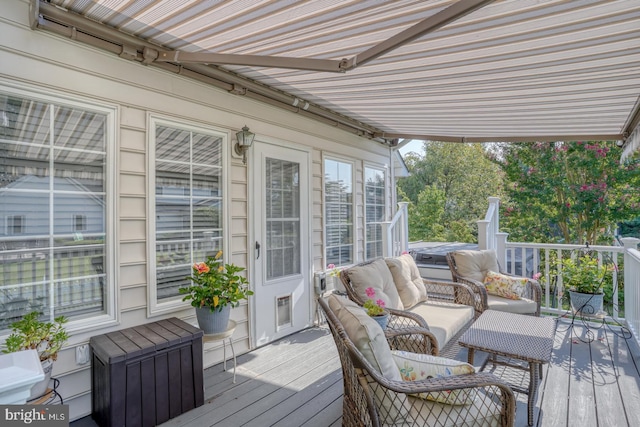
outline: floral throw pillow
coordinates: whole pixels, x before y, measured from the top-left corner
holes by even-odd
[[[489,294],[509,299],[518,300],[524,295],[528,279],[519,277],[512,277],[491,271],[488,271],[483,281],[487,291]]]
[[[474,367],[467,363],[441,357],[414,353],[404,351],[392,350],[392,356],[400,371],[401,376],[404,381],[414,381],[475,373]],[[420,393],[415,396],[425,399],[451,405],[462,405],[471,403],[471,399],[468,390],[464,389],[458,390],[447,390],[440,392],[424,393]]]

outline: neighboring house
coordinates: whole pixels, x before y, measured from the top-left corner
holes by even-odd
[[[32,31],[29,26],[28,1],[3,2],[0,23],[0,207],[3,227],[0,231],[0,265],[5,280],[0,285],[0,307],[15,314],[31,308],[69,316],[70,339],[54,368],[54,376],[61,379],[60,389],[74,419],[91,412],[90,365],[76,364],[76,347],[87,344],[91,336],[173,316],[195,323],[194,310],[176,295],[192,264],[223,249],[225,260],[246,267],[255,296],[231,313],[238,326],[234,336],[235,349],[241,353],[309,326],[315,321],[313,273],[324,270],[327,264],[348,265],[381,255],[380,221],[388,220],[395,211],[395,173],[404,166],[393,148],[285,110],[242,97],[183,76],[172,74],[42,31]],[[246,125],[257,135],[246,164],[234,153],[235,133]],[[222,361],[222,347],[205,345],[205,366]]]

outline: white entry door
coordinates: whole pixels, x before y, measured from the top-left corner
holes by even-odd
[[[309,205],[310,190],[309,185],[309,152],[258,142],[254,145],[253,168],[253,201],[255,205],[253,220],[255,241],[253,250],[254,264],[254,345],[260,346],[309,326],[311,322],[310,254]]]

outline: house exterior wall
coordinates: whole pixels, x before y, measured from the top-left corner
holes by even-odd
[[[365,163],[384,167],[389,164],[390,150],[383,146],[301,116],[208,86],[202,83],[123,59],[116,56],[43,31],[29,29],[29,1],[0,0],[0,87],[10,87],[114,107],[117,112],[115,123],[115,177],[111,177],[115,186],[115,232],[116,244],[114,266],[112,273],[115,292],[113,320],[87,330],[71,327],[71,338],[55,363],[53,375],[61,380],[60,391],[70,406],[71,420],[89,414],[91,410],[90,365],[77,365],[75,359],[76,347],[87,344],[91,336],[173,316],[195,323],[195,314],[188,304],[170,312],[150,313],[148,260],[149,216],[147,198],[153,187],[148,184],[148,148],[150,116],[193,123],[227,133],[230,142],[235,131],[248,124],[252,132],[277,141],[311,147],[312,213],[312,263],[314,271],[324,270],[323,219],[323,155],[328,154],[347,158],[355,162],[356,238],[356,262],[364,259],[363,171]],[[228,219],[224,236],[231,254],[230,262],[249,267],[248,251],[251,229],[248,219],[252,204],[249,195],[248,170],[253,162],[250,154],[246,167],[228,146],[224,166],[227,193],[224,203]],[[246,303],[232,311],[232,318],[239,324],[234,336],[235,352],[242,353],[250,349],[250,311]],[[222,344],[206,344],[204,363],[208,366],[222,361]],[[392,200],[393,189],[387,166],[388,200]]]

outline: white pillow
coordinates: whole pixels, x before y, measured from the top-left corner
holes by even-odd
[[[441,357],[394,350],[392,356],[400,372],[401,377],[405,381],[414,381],[432,378],[437,378],[475,373],[474,367],[467,363]],[[462,405],[471,403],[469,392],[463,388],[458,390],[446,390],[441,392],[423,393],[416,394],[421,398],[451,405]]]

